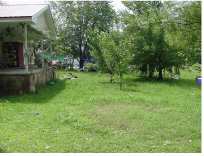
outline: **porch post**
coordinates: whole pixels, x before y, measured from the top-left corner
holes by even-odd
[[[25,70],[28,74],[28,54],[27,41],[27,24],[25,24],[24,27],[24,44],[25,50],[24,54],[25,62]]]
[[[42,62],[42,68],[44,68],[44,58],[43,45],[43,38],[41,36],[41,46],[42,58],[41,56]]]
[[[51,63],[52,61],[52,41],[50,41],[50,49],[51,59]]]

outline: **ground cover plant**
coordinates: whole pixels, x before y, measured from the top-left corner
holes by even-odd
[[[109,82],[109,77],[99,76],[94,72],[71,72],[79,78],[70,80],[66,79],[60,79],[52,86],[49,85],[41,86],[38,94],[34,94],[16,95],[0,98],[0,153],[34,153],[38,152],[55,153],[64,153],[69,152],[74,153],[97,152],[101,153],[105,152],[134,153],[152,153],[160,153],[164,152],[173,153],[201,153],[201,86],[195,83],[195,76],[199,74],[195,71],[190,72],[182,71],[180,79],[176,80],[175,79],[159,81],[151,79],[140,78],[139,74],[131,73],[124,75],[124,81],[123,88],[121,91],[117,82],[113,83]],[[58,70],[59,77],[63,78],[66,71]]]

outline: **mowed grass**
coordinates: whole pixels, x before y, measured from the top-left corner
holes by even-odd
[[[195,76],[199,74],[195,72],[190,73],[182,70],[180,80],[166,80],[162,81],[152,80],[147,80],[134,73],[125,75],[123,87],[123,91],[120,91],[118,82],[111,84],[108,77],[98,77],[96,72],[71,72],[78,77],[76,80],[60,80],[53,86],[46,85],[41,87],[38,94],[15,95],[0,98],[0,152],[5,153],[37,153],[41,152],[52,153],[91,153],[95,152],[104,153],[109,153],[113,152],[122,153],[184,153],[201,153],[201,86],[195,83]],[[65,71],[60,70],[60,76],[62,78]],[[39,112],[39,116],[34,114]]]

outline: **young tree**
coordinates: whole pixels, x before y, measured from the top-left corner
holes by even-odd
[[[111,75],[118,75],[120,79],[120,90],[122,90],[122,88],[123,74],[127,72],[128,70],[129,64],[132,57],[129,51],[129,48],[130,44],[128,39],[120,32],[116,30],[114,31],[109,32],[111,33],[101,33],[98,37],[98,41],[97,48],[93,47],[93,51],[91,53],[94,57],[97,63],[98,62],[99,62],[99,66],[101,71],[111,73]]]
[[[111,76],[111,80],[110,80],[112,84],[113,80],[112,78],[113,76],[113,70],[112,68],[114,67],[107,66],[102,50],[100,47],[99,37],[101,33],[98,33],[97,29],[96,31],[91,32],[89,35],[90,40],[89,44],[91,49],[90,52],[93,57],[94,55],[94,60],[96,61],[97,65],[97,66],[99,69],[101,73],[105,73],[110,75]]]
[[[56,21],[59,34],[58,34],[62,40],[63,43],[68,47],[70,47],[70,52],[78,58],[80,63],[80,68],[83,68],[83,57],[87,55],[88,55],[88,48],[89,38],[88,34],[96,28],[101,32],[105,32],[109,31],[110,26],[111,26],[114,14],[114,10],[111,7],[109,2],[86,1],[61,1],[59,2],[51,2],[52,9],[54,13],[54,17],[56,17]]]

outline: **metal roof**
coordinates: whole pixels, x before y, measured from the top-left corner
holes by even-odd
[[[4,5],[0,6],[0,18],[17,17],[29,17],[33,16],[40,11],[46,7],[48,6],[46,5]]]
[[[45,26],[44,21],[39,21],[39,17],[44,17],[47,25],[51,32],[50,32],[55,39],[56,33],[54,24],[50,10],[49,5],[43,4],[18,4],[16,5],[0,5],[0,22],[1,24],[6,23],[14,23],[18,22],[27,23],[29,24],[40,31],[42,31],[44,30],[44,28],[42,24]],[[43,30],[41,30],[39,29],[43,29]]]

